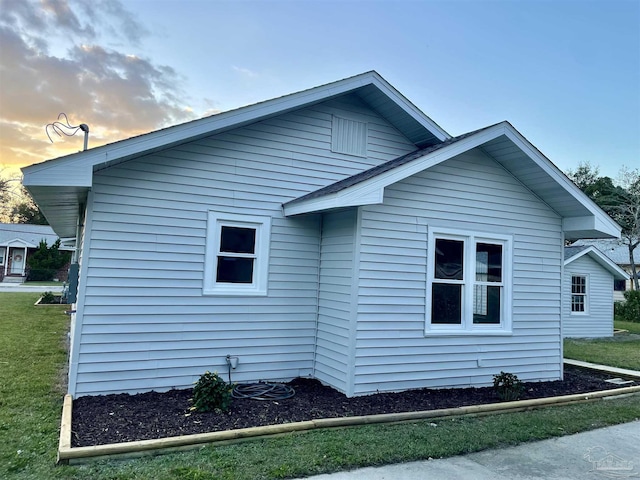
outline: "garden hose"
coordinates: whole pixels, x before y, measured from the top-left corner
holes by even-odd
[[[261,383],[239,384],[233,388],[232,393],[233,398],[245,398],[266,401],[281,400],[293,397],[295,394],[295,390],[290,386],[280,383],[275,383],[259,382]]]

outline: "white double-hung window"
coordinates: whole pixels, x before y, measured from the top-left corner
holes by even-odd
[[[203,294],[226,295],[266,295],[267,291],[270,227],[270,217],[262,217],[227,214],[211,211],[208,216],[204,282]]]
[[[456,334],[465,332],[474,333],[511,333],[511,237],[507,236],[471,233],[453,230],[436,230],[428,234],[427,296],[426,307],[426,333]]]
[[[572,275],[571,280],[571,314],[588,314],[588,297],[587,293],[588,287],[588,277],[585,275]]]

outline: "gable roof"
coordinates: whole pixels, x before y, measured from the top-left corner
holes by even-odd
[[[563,220],[563,230],[567,239],[609,237],[620,238],[621,227],[592,201],[565,175],[510,124],[506,121],[449,139],[441,143],[395,159],[283,204],[284,212],[287,216],[321,211],[330,209],[383,203],[385,187],[402,180],[475,148],[479,148],[494,159],[559,215]]]
[[[441,143],[424,148],[399,157],[334,183],[315,191],[290,201],[284,204],[286,210],[293,211],[292,205],[299,204],[317,198],[325,197],[329,195],[338,193],[365,181],[376,177],[395,168],[399,167],[457,142],[489,127],[481,129],[448,139]]]
[[[630,261],[628,247],[629,246],[616,239],[595,239],[591,240],[581,239],[572,244],[572,246],[594,246],[606,256],[615,263],[619,265],[629,265]],[[634,257],[634,263],[640,264],[640,248],[636,248],[633,253]]]
[[[0,247],[8,246],[18,241],[21,245],[31,248],[37,248],[41,240],[45,240],[50,247],[58,238],[51,227],[47,225],[17,224],[0,223]]]
[[[387,120],[418,147],[433,145],[449,139],[450,135],[409,101],[377,73],[372,71],[335,82],[167,128],[70,155],[36,164],[23,168],[23,184],[33,197],[43,213],[56,232],[63,237],[75,237],[78,212],[86,200],[87,191],[92,185],[93,173],[138,156],[166,149],[184,143],[246,125],[348,94],[355,94]]]
[[[286,216],[343,207],[382,203],[386,186],[474,148],[480,148],[493,158],[562,217],[566,239],[611,237],[620,238],[620,227],[570,181],[567,177],[506,121],[453,138],[417,108],[374,71],[359,75],[325,85],[157,131],[23,168],[23,183],[57,234],[63,237],[75,237],[78,219],[87,201],[87,193],[92,186],[94,172],[116,165],[127,160],[279,115],[348,94],[355,94],[392,124],[419,148],[414,152],[282,205]]]
[[[610,273],[613,275],[614,279],[626,280],[629,279],[629,275],[594,246],[582,245],[584,246],[568,246],[564,248],[564,265],[566,266],[578,259],[584,256],[588,256]]]

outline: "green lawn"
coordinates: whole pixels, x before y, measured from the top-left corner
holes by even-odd
[[[640,334],[640,322],[617,321],[615,321],[614,324],[615,328],[624,330],[628,330],[630,334],[631,333]]]
[[[625,322],[615,321],[615,328],[624,329],[630,331],[627,333],[617,334],[610,338],[594,339],[564,339],[564,356],[567,358],[640,371],[640,323]]]
[[[62,394],[60,369],[66,360],[64,346],[68,317],[63,313],[64,305],[44,309],[32,306],[40,294],[20,293],[0,293],[0,324],[3,334],[0,339],[0,479],[152,480],[281,479],[366,466],[448,456],[568,434],[640,418],[640,396],[634,396],[616,400],[487,417],[426,421],[395,425],[373,425],[346,429],[317,431],[218,447],[206,446],[196,450],[126,461],[103,461],[81,466],[54,466],[58,439]]]

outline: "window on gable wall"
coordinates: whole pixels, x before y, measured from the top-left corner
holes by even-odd
[[[622,292],[626,290],[626,280],[622,279],[622,280],[615,279],[617,280],[614,280],[614,291],[622,291]]]
[[[571,313],[587,313],[587,276],[583,275],[572,275],[571,286]]]
[[[428,334],[437,333],[471,332],[496,333],[509,332],[511,327],[510,314],[511,296],[510,264],[511,238],[503,236],[489,236],[448,230],[430,233],[429,237],[428,284],[426,317],[427,321],[426,330]]]
[[[268,264],[270,228],[270,218],[239,215],[223,214],[216,212],[209,212],[205,263],[204,294],[223,295],[266,295],[267,291]]]

